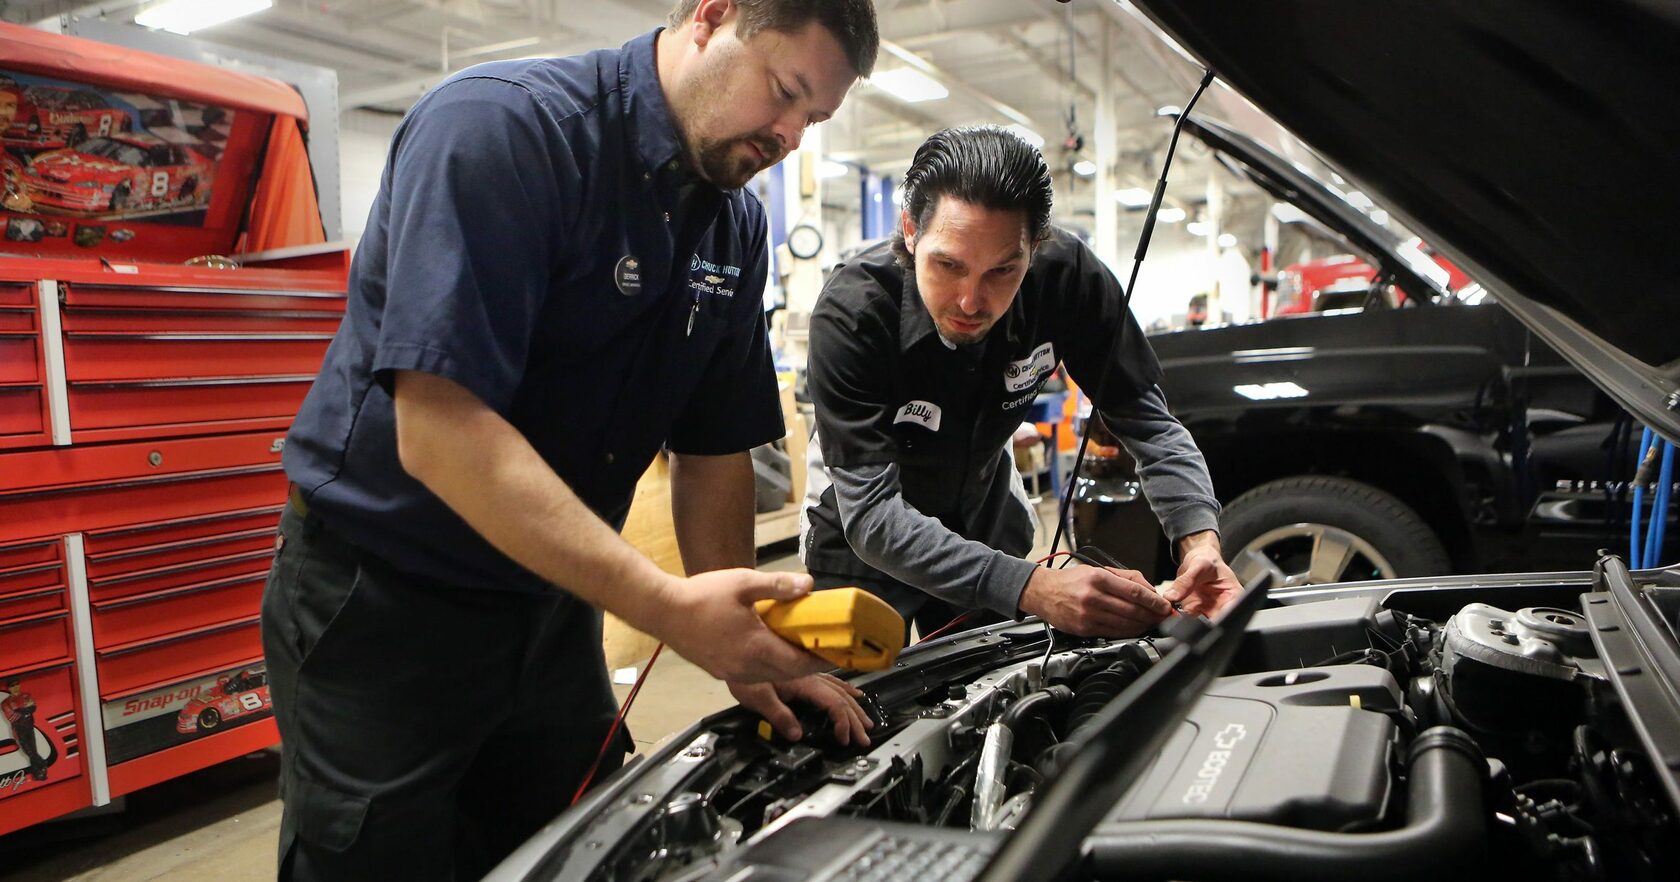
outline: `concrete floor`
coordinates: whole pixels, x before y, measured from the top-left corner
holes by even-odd
[[[160,879],[207,879],[222,882],[268,882],[276,877],[280,804],[276,795],[278,749],[269,749],[130,794],[120,812],[47,823],[0,838],[0,877],[13,882],[143,882]],[[647,752],[701,717],[734,704],[724,685],[674,653],[662,653],[627,719],[639,754]],[[804,572],[789,543],[782,553],[764,558],[759,567],[766,570]],[[1039,508],[1053,530],[1054,515],[1048,501]],[[1047,530],[1038,538],[1039,554],[1049,538]],[[630,687],[614,686],[620,702]]]

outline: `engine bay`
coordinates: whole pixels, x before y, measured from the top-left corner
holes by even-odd
[[[1248,627],[1234,663],[1209,687],[1091,837],[1074,879],[1406,878],[1479,864],[1491,878],[1582,880],[1673,879],[1680,867],[1671,773],[1653,753],[1650,714],[1629,713],[1630,677],[1641,674],[1611,639],[1639,629],[1604,618],[1618,607],[1605,584],[1527,584],[1498,591],[1484,585],[1355,592],[1262,609]],[[743,850],[777,836],[789,840],[801,819],[858,817],[960,831],[1008,831],[1017,827],[1067,758],[1071,735],[1161,658],[1172,638],[1103,641],[1054,636],[1030,622],[979,629],[908,649],[894,669],[852,678],[876,723],[870,747],[839,746],[812,715],[802,744],[762,736],[754,718],[736,710],[712,716],[644,763],[633,765],[555,824],[540,848],[527,848],[525,878],[665,882],[718,877]],[[1650,584],[1639,593],[1672,646],[1680,589]],[[1627,572],[1600,564],[1598,582]]]

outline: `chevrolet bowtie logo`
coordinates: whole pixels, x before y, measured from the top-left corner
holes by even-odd
[[[706,283],[715,285],[723,282],[724,278],[720,276],[708,274],[703,278]]]
[[[639,262],[634,259],[627,259],[625,262],[625,270],[634,271],[639,268]]]

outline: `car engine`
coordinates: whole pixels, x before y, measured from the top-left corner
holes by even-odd
[[[1259,611],[1233,664],[1205,693],[1150,765],[1089,838],[1078,879],[1402,879],[1478,866],[1486,878],[1629,880],[1680,878],[1674,807],[1595,644],[1588,607],[1598,596],[1578,584],[1507,591],[1356,593]],[[966,830],[1010,830],[1034,808],[1035,796],[1067,756],[1069,736],[1159,659],[1171,638],[1106,641],[1054,637],[1030,621],[983,628],[911,649],[894,669],[853,679],[877,723],[870,747],[839,746],[815,714],[804,717],[807,741],[793,744],[761,734],[756,720],[736,710],[715,715],[595,795],[527,860],[529,878],[658,882],[710,878],[738,851],[803,818],[855,816]],[[1511,609],[1465,598],[1503,596],[1544,600]]]

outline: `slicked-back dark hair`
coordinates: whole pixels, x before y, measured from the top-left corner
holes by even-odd
[[[873,0],[733,0],[738,13],[737,34],[744,41],[759,31],[767,29],[785,33],[798,31],[811,21],[817,21],[838,41],[857,77],[867,78],[872,72],[879,48],[879,34]],[[680,28],[689,21],[701,0],[679,0],[668,19],[670,28]]]
[[[1050,172],[1039,150],[1018,135],[997,125],[946,128],[930,136],[917,150],[903,181],[904,207],[917,234],[931,219],[941,198],[948,196],[993,210],[1021,212],[1030,244],[1040,243],[1048,237],[1053,196]],[[909,268],[913,263],[900,230],[895,233],[892,249],[901,264]]]

